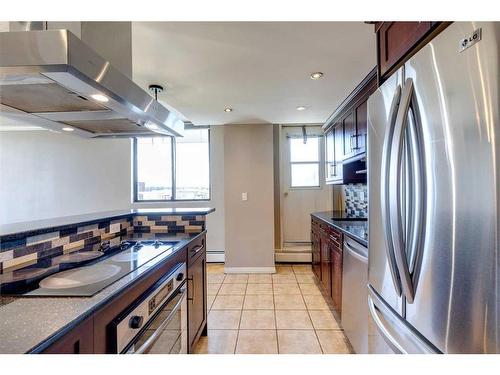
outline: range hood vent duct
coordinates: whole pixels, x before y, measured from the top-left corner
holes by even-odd
[[[164,134],[162,135],[183,136],[184,123],[178,113],[164,106],[114,67],[110,63],[68,30],[41,30],[37,31],[13,31],[0,33],[0,115],[40,124],[53,130],[58,130],[70,126],[74,128],[76,134],[89,138]],[[27,28],[44,27],[43,22],[17,22],[18,26]]]

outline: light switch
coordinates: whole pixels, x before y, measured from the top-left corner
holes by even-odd
[[[247,192],[243,192],[242,195],[242,201],[247,201],[248,199],[248,197]]]

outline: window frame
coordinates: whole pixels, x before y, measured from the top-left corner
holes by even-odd
[[[211,134],[209,126],[190,126],[186,125],[185,130],[193,130],[206,129],[208,133],[208,156],[209,176],[208,199],[176,199],[176,148],[177,146],[175,137],[166,135],[143,136],[140,138],[163,137],[170,137],[172,140],[171,154],[172,166],[172,199],[155,199],[149,200],[145,199],[141,200],[138,199],[138,192],[137,179],[138,175],[137,152],[137,141],[138,137],[133,137],[132,142],[133,176],[132,180],[133,188],[133,203],[154,203],[177,202],[207,202],[211,200],[212,194],[212,177],[211,154]]]
[[[321,166],[322,162],[322,149],[323,135],[308,135],[308,138],[318,138],[318,161],[300,161],[292,162],[291,147],[291,139],[302,139],[302,136],[287,136],[288,160],[288,176],[289,174],[288,183],[288,190],[318,190],[322,189],[322,170]],[[292,165],[307,165],[309,164],[314,164],[318,166],[318,185],[310,186],[292,186]]]

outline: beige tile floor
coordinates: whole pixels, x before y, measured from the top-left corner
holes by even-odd
[[[331,307],[316,284],[310,265],[277,265],[277,274],[224,274],[224,264],[208,264],[208,336],[200,337],[195,353],[224,354],[350,354],[350,345],[331,311]]]

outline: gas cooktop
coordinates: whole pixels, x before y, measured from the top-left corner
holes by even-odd
[[[91,296],[160,255],[173,250],[175,242],[171,242],[155,240],[129,240],[123,240],[118,246],[109,246],[109,242],[103,242],[98,251],[84,251],[65,254],[40,261],[34,265],[8,273],[0,275],[0,290],[2,294],[9,294],[28,297],[33,296]]]

